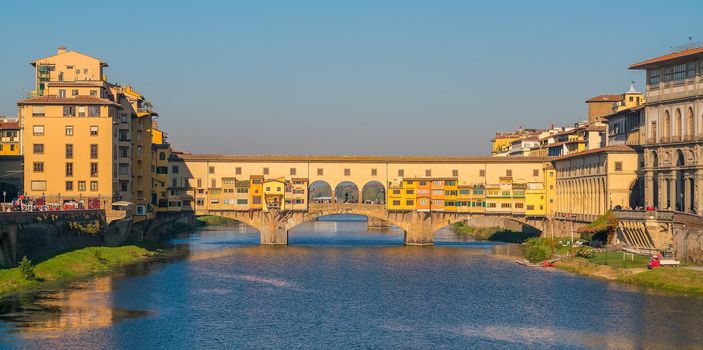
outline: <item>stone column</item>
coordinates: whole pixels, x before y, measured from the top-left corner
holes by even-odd
[[[654,193],[653,189],[654,183],[654,178],[653,173],[651,170],[646,172],[645,177],[645,201],[644,206],[647,207],[651,205],[653,206],[655,202],[655,200],[653,197]]]
[[[684,198],[682,211],[685,212],[689,212],[691,208],[691,190],[692,192],[691,179],[693,177],[688,174],[687,173],[684,177],[684,192],[683,190]]]
[[[693,190],[695,195],[694,204],[695,210],[698,215],[703,215],[703,169],[697,169],[694,175],[694,179],[695,185]]]
[[[410,220],[411,222],[405,234],[405,245],[433,245],[433,215],[430,213],[424,213],[412,212]]]
[[[669,205],[673,211],[676,209],[677,198],[676,187],[676,172],[672,170],[672,174],[670,175],[669,186],[669,201],[670,201]]]

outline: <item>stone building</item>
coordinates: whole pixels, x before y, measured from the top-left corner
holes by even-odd
[[[703,134],[703,44],[679,48],[668,54],[634,64],[629,69],[646,70],[647,83],[644,131],[645,139],[642,143],[644,151],[645,203],[659,209],[669,209],[703,214]]]

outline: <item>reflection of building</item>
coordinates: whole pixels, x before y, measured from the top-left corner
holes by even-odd
[[[630,69],[646,69],[647,85],[644,130],[644,139],[640,141],[644,149],[645,203],[660,209],[672,209],[703,214],[703,176],[701,147],[703,143],[703,45],[682,48],[665,55],[657,57],[632,65]]]

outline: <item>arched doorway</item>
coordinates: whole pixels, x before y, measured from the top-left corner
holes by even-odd
[[[309,194],[308,203],[329,203],[333,202],[333,198],[332,189],[329,183],[323,180],[317,180],[309,185],[308,194]]]
[[[675,205],[674,209],[678,211],[686,211],[684,204],[685,193],[684,186],[685,188],[684,179],[684,172],[681,168],[685,163],[685,158],[683,153],[681,150],[677,150],[676,155],[676,166],[675,173],[675,177],[676,185],[675,183],[676,194]]]
[[[362,189],[361,195],[362,197],[362,203],[375,204],[385,204],[386,197],[386,193],[385,188],[381,182],[375,181],[371,181],[366,183]]]
[[[360,199],[360,193],[357,185],[350,181],[343,181],[338,184],[335,188],[334,195],[335,193],[335,201],[338,203],[358,203]]]

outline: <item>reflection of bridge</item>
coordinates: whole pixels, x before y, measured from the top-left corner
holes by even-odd
[[[240,211],[221,209],[210,209],[198,211],[198,215],[216,215],[236,220],[246,224],[260,231],[261,239],[261,244],[288,244],[288,231],[301,224],[324,216],[342,214],[349,214],[360,215],[385,221],[398,227],[405,232],[405,243],[411,245],[432,245],[434,232],[451,224],[462,221],[470,221],[475,218],[487,219],[495,224],[491,226],[503,226],[506,220],[520,226],[528,226],[539,231],[546,229],[545,222],[541,220],[530,220],[520,217],[450,212],[387,211],[385,205],[373,204],[343,203],[311,203],[307,211],[278,211],[274,210],[266,211]]]

